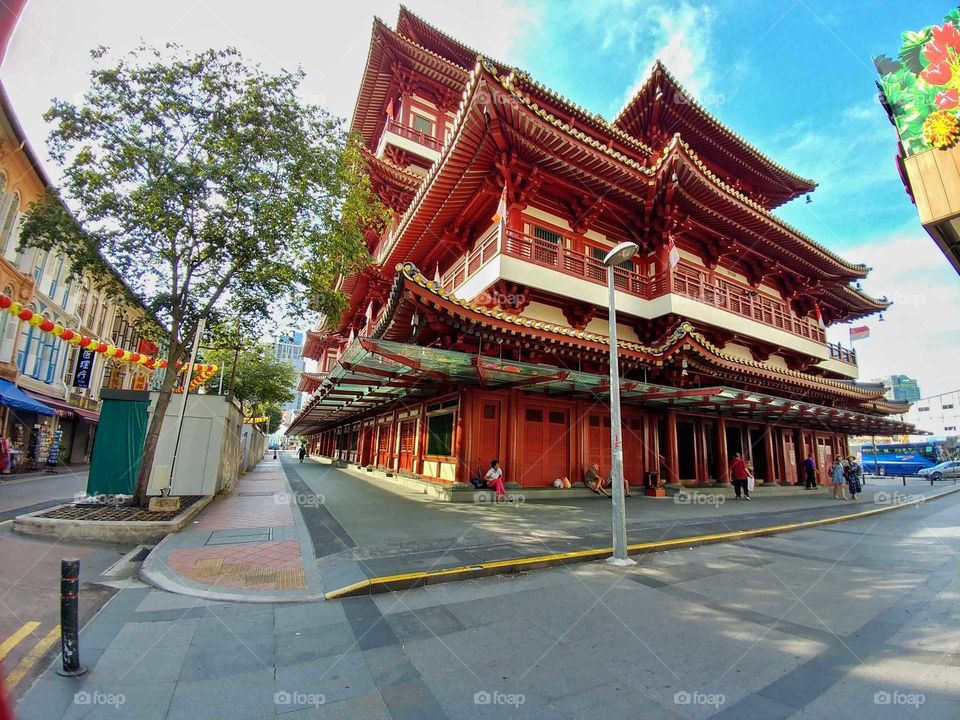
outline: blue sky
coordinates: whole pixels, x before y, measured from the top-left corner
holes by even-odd
[[[871,293],[891,297],[896,303],[881,323],[871,318],[872,337],[857,344],[862,378],[902,372],[917,377],[925,395],[960,388],[960,280],[919,225],[916,211],[903,190],[894,163],[896,136],[877,101],[871,57],[879,53],[896,54],[901,32],[940,22],[952,5],[946,2],[828,2],[824,0],[721,0],[717,2],[602,0],[575,2],[488,0],[467,3],[436,0],[408,0],[410,9],[467,44],[530,71],[537,79],[589,109],[611,119],[659,56],[713,114],[778,162],[820,183],[809,205],[798,200],[777,212],[787,221],[838,252],[876,268],[863,287]],[[273,0],[269,12],[252,0],[174,0],[153,4],[103,0],[68,3],[58,0],[30,0],[0,72],[33,145],[43,154],[46,131],[40,116],[52,96],[74,98],[85,88],[89,48],[101,43],[123,51],[142,39],[156,43],[175,41],[194,48],[233,45],[268,68],[302,66],[307,73],[303,94],[345,116],[351,113],[375,15],[393,25],[399,5],[383,0],[326,3]],[[837,326],[830,333],[847,344],[847,326]]]

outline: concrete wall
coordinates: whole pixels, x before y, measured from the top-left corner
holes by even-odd
[[[173,457],[176,441],[179,417],[184,399],[184,395],[175,395],[170,402],[159,441],[148,494],[157,495],[169,482],[171,463],[174,467],[173,472],[172,495],[212,495],[232,488],[239,474],[248,468],[244,465],[241,444],[242,419],[240,406],[228,396],[189,394],[175,463]],[[159,393],[151,393],[151,416]]]
[[[259,429],[253,425],[245,424],[241,432],[239,447],[240,467],[241,474],[253,468],[265,456],[267,445],[267,436]]]

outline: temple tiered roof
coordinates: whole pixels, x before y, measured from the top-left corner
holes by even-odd
[[[771,159],[714,117],[683,87],[658,59],[647,78],[638,91],[612,121],[614,125],[654,146],[676,133],[681,133],[699,153],[724,170],[732,181],[742,180],[753,188],[752,195],[757,198],[766,198],[765,207],[774,207],[815,189],[816,183],[791,172]]]

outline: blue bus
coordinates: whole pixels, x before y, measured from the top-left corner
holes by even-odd
[[[915,475],[922,469],[934,466],[941,462],[943,441],[927,441],[911,443],[888,443],[873,445],[868,444],[861,447],[862,463],[865,472],[881,475]]]

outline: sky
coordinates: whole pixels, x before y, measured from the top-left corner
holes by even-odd
[[[917,0],[911,2],[810,0],[719,0],[715,2],[615,0],[565,2],[494,0],[480,2],[409,0],[406,6],[429,22],[468,45],[530,72],[534,78],[608,120],[625,104],[658,57],[714,115],[777,162],[820,183],[809,204],[800,199],[777,211],[783,219],[843,256],[874,268],[862,288],[895,301],[881,323],[875,315],[866,321],[872,336],[855,344],[863,380],[899,372],[917,378],[924,396],[960,389],[960,279],[921,227],[895,167],[896,136],[877,100],[872,56],[897,53],[901,32],[940,22],[952,4]],[[268,5],[247,0],[83,0],[29,0],[11,43],[0,74],[32,145],[44,158],[47,130],[41,116],[52,98],[78,99],[87,85],[91,48],[102,44],[120,53],[144,40],[155,45],[173,41],[193,49],[234,46],[267,69],[303,67],[303,96],[348,119],[352,113],[375,15],[393,26],[400,5],[382,0],[354,0],[348,3],[275,0]],[[831,338],[848,344],[848,324],[829,328]],[[56,179],[58,169],[48,162],[49,174]]]

